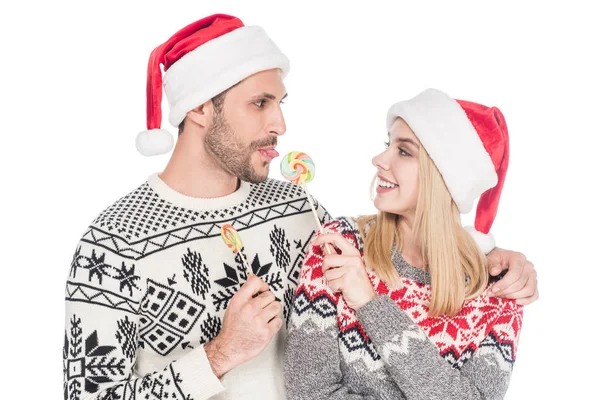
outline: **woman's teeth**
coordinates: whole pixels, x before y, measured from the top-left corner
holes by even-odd
[[[378,177],[377,180],[377,184],[379,187],[388,188],[395,188],[399,186],[397,185],[383,180]]]

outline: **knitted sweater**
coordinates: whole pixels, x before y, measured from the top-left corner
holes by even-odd
[[[501,399],[505,394],[516,355],[516,346],[522,322],[522,308],[513,301],[482,296],[466,301],[457,316],[427,317],[430,298],[430,278],[428,272],[407,264],[398,252],[393,252],[392,261],[400,275],[402,284],[399,289],[391,290],[368,267],[367,271],[378,296],[355,312],[348,307],[341,295],[333,292],[326,284],[322,271],[323,255],[320,246],[310,246],[301,274],[299,286],[294,300],[285,359],[285,376],[288,399]],[[340,233],[363,253],[363,242],[354,220],[340,217],[326,225],[325,231]]]
[[[247,278],[242,260],[222,242],[220,226],[229,222],[237,229],[245,246],[242,251],[255,274],[265,280],[279,301],[283,301],[283,316],[287,321],[305,252],[316,228],[309,204],[301,187],[270,179],[260,184],[242,183],[236,192],[220,198],[202,199],[185,196],[169,188],[155,173],[146,182],[102,212],[85,231],[75,251],[66,286],[66,325],[63,355],[64,398],[69,400],[92,399],[180,399],[281,399],[285,397],[283,383],[283,347],[287,332],[284,326],[259,356],[227,373],[221,381],[214,376],[203,347],[219,333],[228,302]],[[318,212],[322,222],[329,218],[325,210],[318,205]]]

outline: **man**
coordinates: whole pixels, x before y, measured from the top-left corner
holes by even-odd
[[[280,105],[287,94],[282,80],[289,70],[289,61],[260,27],[246,27],[239,19],[225,15],[214,15],[188,25],[151,53],[148,71],[148,130],[139,134],[136,147],[145,156],[169,152],[173,140],[168,132],[160,130],[162,85],[170,105],[169,122],[179,128],[179,138],[165,169],[103,211],[91,224],[76,247],[66,288],[66,323],[64,353],[64,396],[69,399],[284,399],[282,356],[287,321],[300,267],[315,228],[310,206],[301,187],[267,178],[270,163],[277,155],[276,144],[286,128]],[[490,255],[493,266],[511,266],[501,284],[528,303],[536,299],[535,271],[520,253],[495,250]],[[238,230],[245,247],[235,255],[221,240],[220,227],[229,223]],[[330,217],[317,202],[317,211],[323,223]],[[252,275],[247,276],[242,257],[251,265]],[[162,78],[160,63],[166,72]]]

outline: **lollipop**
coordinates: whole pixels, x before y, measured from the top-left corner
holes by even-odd
[[[306,183],[311,181],[314,177],[315,173],[315,165],[313,160],[305,153],[297,151],[294,151],[287,154],[281,161],[280,167],[282,175],[288,180],[295,184],[301,184],[306,194],[307,199],[311,207],[312,212],[321,233],[323,232],[323,230],[316,210],[307,186]],[[325,247],[328,254],[332,254],[330,247],[327,243]]]
[[[241,238],[237,231],[232,225],[228,224],[224,224],[221,228],[221,234],[222,238],[225,243],[235,254],[240,253],[240,257],[242,260],[247,270],[248,275],[252,275],[252,270],[248,264],[241,250],[243,246]]]
[[[309,182],[313,179],[315,172],[315,165],[313,161],[306,153],[294,151],[287,154],[282,160],[280,165],[283,176],[288,180],[296,184],[302,184],[305,186],[305,182]]]

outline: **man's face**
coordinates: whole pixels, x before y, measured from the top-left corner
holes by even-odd
[[[255,73],[227,91],[222,105],[216,104],[212,123],[208,128],[205,138],[206,149],[225,169],[242,180],[257,183],[264,181],[268,176],[270,162],[279,155],[275,149],[277,142],[277,137],[285,133],[286,127],[281,108],[281,102],[286,95],[286,91],[279,68]]]

